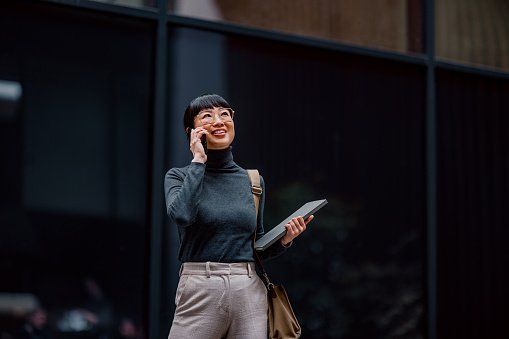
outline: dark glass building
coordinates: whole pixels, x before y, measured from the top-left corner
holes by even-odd
[[[190,99],[206,92],[224,95],[235,111],[236,138],[233,147],[235,161],[242,167],[259,169],[266,182],[265,228],[270,229],[306,201],[326,198],[329,203],[283,256],[267,261],[266,267],[275,282],[285,285],[306,338],[508,339],[506,317],[509,300],[509,252],[503,249],[509,238],[509,3],[495,0],[294,0],[100,0],[4,1],[0,1],[0,337],[17,339],[25,329],[41,330],[50,338],[165,338],[171,325],[179,268],[177,230],[164,209],[163,179],[168,168],[186,165],[191,159],[181,116]]]

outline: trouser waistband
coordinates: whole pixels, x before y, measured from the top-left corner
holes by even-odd
[[[180,276],[185,275],[206,275],[208,278],[212,275],[247,275],[251,278],[255,273],[255,262],[228,263],[224,263],[208,262],[203,263],[193,262],[187,262],[182,264],[180,271]]]

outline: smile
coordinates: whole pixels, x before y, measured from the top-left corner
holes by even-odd
[[[224,130],[218,130],[214,131],[210,134],[215,135],[225,135],[226,133],[226,131]]]

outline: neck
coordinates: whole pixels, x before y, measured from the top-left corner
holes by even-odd
[[[217,150],[208,150],[206,166],[209,168],[225,168],[230,167],[234,165],[232,152],[231,146],[225,149]]]

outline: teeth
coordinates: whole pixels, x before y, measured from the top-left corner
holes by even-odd
[[[216,131],[211,134],[222,134],[227,132],[220,130],[222,131]]]

